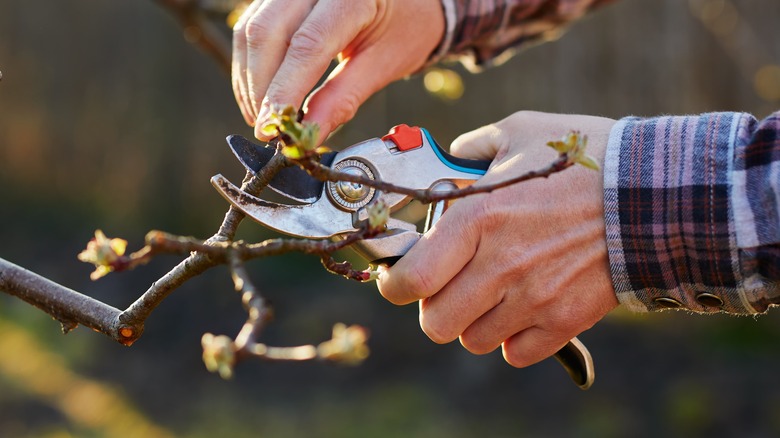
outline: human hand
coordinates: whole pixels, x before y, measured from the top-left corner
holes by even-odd
[[[360,105],[371,95],[391,82],[413,73],[422,67],[442,38],[444,31],[444,14],[439,0],[254,0],[234,26],[233,46],[232,83],[235,96],[246,122],[255,128],[255,136],[263,141],[269,139],[259,131],[270,115],[271,108],[282,108],[289,105],[299,108],[305,97],[327,70],[332,59],[338,57],[339,64],[321,87],[310,95],[304,106],[307,120],[320,125],[320,142],[333,130],[353,117]]]
[[[457,201],[415,246],[390,269],[383,269],[378,278],[379,291],[389,301],[401,305],[420,299],[420,323],[423,330],[435,343],[448,343],[459,337],[463,346],[472,353],[485,354],[501,346],[505,360],[513,366],[525,367],[553,355],[571,339],[597,322],[618,304],[611,282],[605,234],[602,172],[575,166],[544,179],[534,179],[485,194],[471,196]],[[545,166],[556,158],[556,152],[544,145],[549,141],[558,139],[571,130],[578,130],[589,138],[587,152],[602,166],[609,133],[615,120],[596,117],[519,112],[499,122],[462,135],[450,146],[453,155],[476,159],[493,159],[491,170],[475,184],[495,183]]]

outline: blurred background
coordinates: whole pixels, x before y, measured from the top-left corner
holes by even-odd
[[[56,321],[21,301],[0,293],[0,437],[324,437],[775,436],[780,435],[780,347],[780,313],[753,318],[691,316],[682,312],[635,316],[618,310],[581,337],[595,357],[598,378],[590,392],[579,391],[552,359],[520,371],[507,366],[498,352],[477,358],[456,344],[435,345],[419,330],[415,305],[398,308],[382,300],[372,284],[357,284],[325,273],[316,258],[293,254],[250,263],[252,277],[276,306],[277,319],[268,329],[265,342],[284,345],[318,342],[328,337],[333,322],[364,325],[371,330],[371,357],[357,369],[324,364],[241,363],[230,382],[206,372],[201,360],[200,336],[205,332],[234,335],[246,318],[225,269],[215,269],[185,284],[153,313],[140,340],[129,349],[83,327],[63,337]],[[131,250],[140,247],[146,231],[156,229],[206,238],[215,232],[228,206],[207,182],[217,172],[239,182],[244,173],[223,142],[228,133],[251,135],[235,106],[229,81],[214,61],[186,42],[179,24],[152,1],[84,0],[55,1],[4,0],[0,10],[0,257],[123,309],[180,259],[166,256],[133,272],[89,281],[90,267],[75,258],[97,228],[129,240]],[[571,27],[562,39],[523,52],[504,65],[472,76],[456,64],[394,84],[372,98],[355,119],[328,141],[335,149],[377,135],[399,122],[425,126],[446,146],[458,135],[523,109],[620,117],[736,110],[765,117],[780,104],[780,2],[768,0],[625,0],[609,6]],[[246,221],[240,237],[256,241],[274,235]]]

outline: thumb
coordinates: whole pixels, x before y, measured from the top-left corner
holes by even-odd
[[[321,140],[325,139],[331,132],[354,117],[358,109],[370,96],[396,79],[391,72],[391,68],[382,68],[381,64],[391,57],[378,59],[368,54],[361,54],[344,60],[333,70],[325,82],[308,97],[305,106],[306,120],[319,124]]]
[[[494,160],[497,156],[500,150],[504,149],[505,139],[504,131],[493,124],[491,124],[463,134],[454,140],[450,147],[450,152],[454,155],[463,158],[471,159]]]

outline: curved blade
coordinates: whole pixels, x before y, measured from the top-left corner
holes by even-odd
[[[313,203],[320,197],[324,183],[312,177],[300,167],[295,166],[283,169],[276,175],[269,185],[272,190],[290,199],[303,203]],[[274,148],[253,143],[241,135],[230,135],[226,139],[232,151],[247,170],[255,174],[270,161],[275,152]],[[337,152],[330,152],[321,156],[321,163],[327,166],[331,164]]]
[[[326,197],[312,204],[298,205],[285,205],[266,201],[248,194],[233,184],[221,175],[215,175],[211,180],[212,184],[228,202],[254,220],[267,227],[282,233],[298,237],[320,239],[329,238],[346,232],[355,231],[352,222],[352,215],[334,207]]]
[[[554,354],[554,358],[563,366],[573,380],[581,389],[586,390],[592,386],[595,378],[595,373],[593,360],[591,355],[585,345],[575,337],[570,340],[564,347]]]

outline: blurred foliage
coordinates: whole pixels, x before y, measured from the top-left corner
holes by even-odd
[[[26,331],[15,324],[0,320],[0,352],[0,372],[9,384],[25,392],[30,396],[53,407],[67,420],[70,429],[80,436],[92,436],[125,438],[136,437],[162,438],[174,436],[169,432],[150,423],[129,404],[121,393],[104,384],[80,377],[68,369],[63,362],[62,358],[48,351],[41,345]],[[36,429],[30,430],[31,437],[41,433],[40,428],[57,428],[47,425],[36,424]]]
[[[592,390],[581,393],[552,360],[518,371],[506,365],[498,353],[476,358],[457,345],[434,345],[419,331],[415,306],[397,308],[382,300],[372,285],[352,283],[324,272],[316,258],[291,255],[257,261],[248,266],[259,287],[276,305],[277,320],[269,327],[265,342],[291,345],[321,340],[336,320],[369,327],[372,356],[358,368],[320,364],[240,363],[232,381],[225,382],[204,370],[199,342],[203,332],[236,333],[245,317],[225,270],[210,271],[173,294],[149,319],[145,335],[129,349],[82,328],[63,338],[56,322],[26,304],[0,294],[0,432],[0,437],[108,436],[117,417],[176,436],[287,437],[337,437],[682,436],[777,436],[780,432],[780,390],[774,383],[779,356],[780,318],[775,312],[759,318],[705,317],[674,313],[639,316],[617,312],[581,337],[595,356],[598,377]],[[229,81],[210,60],[185,42],[175,22],[150,1],[70,0],[51,2],[8,0],[0,3],[0,223],[0,256],[122,308],[179,260],[166,256],[132,272],[89,281],[90,267],[75,259],[96,228],[129,239],[129,249],[138,248],[150,228],[206,238],[214,232],[228,207],[207,182],[217,172],[239,181],[244,173],[223,142],[228,133],[250,135],[233,100]],[[369,100],[355,119],[327,142],[334,149],[374,136],[401,122],[427,127],[444,146],[460,134],[523,109],[615,117],[728,110],[749,111],[760,117],[775,109],[780,41],[776,24],[780,2],[768,0],[637,0],[619,2],[571,28],[561,40],[527,51],[504,66],[471,76],[458,66],[447,66],[462,82],[460,100],[443,102],[421,75],[392,85]],[[247,222],[239,237],[255,241],[273,234]],[[103,394],[90,405],[69,397],[83,393]]]

